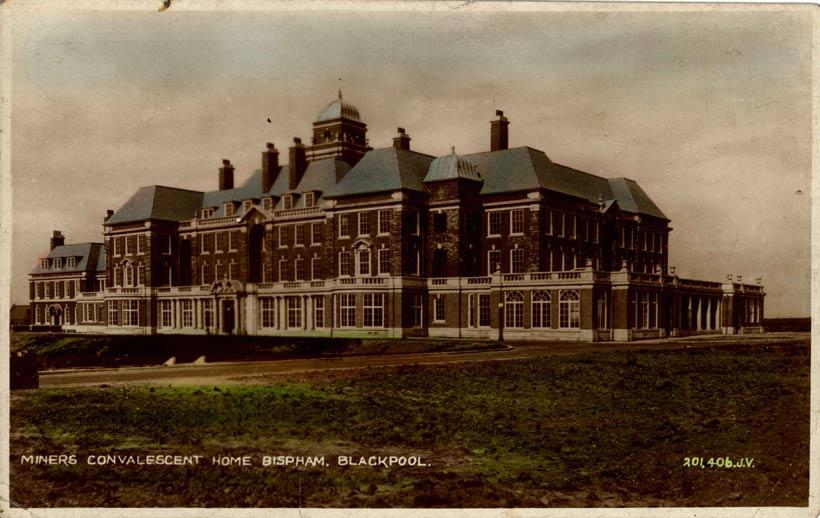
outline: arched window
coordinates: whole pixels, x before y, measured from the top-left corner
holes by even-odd
[[[549,292],[545,291],[533,291],[532,296],[531,308],[532,310],[532,328],[549,328],[551,325],[551,296]]]
[[[512,328],[523,328],[523,313],[524,299],[522,293],[517,291],[512,291],[505,294],[505,327]]]
[[[574,290],[561,290],[559,297],[559,327],[564,328],[580,328],[580,299],[578,291]]]

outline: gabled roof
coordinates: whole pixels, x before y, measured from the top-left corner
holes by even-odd
[[[544,152],[528,147],[519,147],[504,150],[465,155],[465,158],[475,163],[484,182],[481,194],[489,194],[539,189],[541,188],[598,203],[599,198],[605,201],[617,201],[622,210],[669,220],[642,189],[632,180],[620,178],[616,179],[608,179],[552,162]]]
[[[202,206],[203,193],[194,191],[156,185],[139,188],[135,194],[106,221],[105,225],[109,225],[148,220],[181,221],[191,219]]]
[[[105,256],[103,243],[83,243],[64,245],[55,247],[45,258],[49,259],[75,257],[77,260],[73,268],[68,268],[64,259],[63,263],[63,267],[59,269],[42,269],[39,260],[35,269],[29,273],[33,274],[56,273],[72,273],[92,271],[104,271],[105,267]],[[102,267],[100,267],[100,257],[102,256]]]
[[[373,193],[406,189],[410,190],[423,191],[423,180],[434,157],[413,151],[388,147],[369,151],[344,177],[325,197],[333,198],[359,194]]]

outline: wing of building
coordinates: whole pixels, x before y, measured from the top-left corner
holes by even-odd
[[[409,134],[400,127],[390,147],[372,149],[360,111],[340,94],[320,112],[313,125],[310,146],[295,138],[284,154],[269,142],[261,152],[261,164],[240,183],[228,158],[215,168],[216,190],[205,192],[162,186],[143,186],[103,221],[105,244],[57,245],[30,276],[35,326],[56,326],[76,332],[290,335],[381,337],[435,336],[506,339],[624,340],[696,333],[760,332],[763,312],[764,288],[732,278],[718,282],[680,279],[668,265],[669,218],[633,179],[605,178],[553,162],[545,152],[531,147],[508,148],[509,121],[500,110],[490,123],[490,149],[476,153],[435,156],[411,149]],[[75,257],[72,268],[54,263],[67,254]]]

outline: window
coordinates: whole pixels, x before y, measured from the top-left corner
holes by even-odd
[[[228,232],[222,232],[216,233],[216,252],[222,252],[227,251],[228,247]]]
[[[139,326],[139,300],[134,300],[128,299],[122,301],[123,305],[123,326]]]
[[[274,299],[271,297],[260,297],[261,309],[261,327],[266,328],[271,328],[275,326],[275,316]]]
[[[54,269],[62,269],[62,258],[55,258],[54,261]]]
[[[201,269],[201,284],[212,284],[213,280],[211,273],[211,269],[209,264],[202,264]]]
[[[322,238],[321,240],[321,235],[322,227],[320,223],[311,223],[311,244],[316,245],[321,244]]]
[[[443,249],[436,249],[433,253],[433,268],[432,277],[443,277],[447,276],[447,251]]]
[[[45,292],[45,284],[42,282],[37,282],[36,289],[37,287],[37,298],[40,299],[44,298]]]
[[[390,257],[390,250],[386,248],[378,249],[378,274],[383,275],[389,275],[390,273],[391,262]]]
[[[304,195],[304,206],[309,208],[310,207],[314,207],[315,205],[315,196],[313,192],[306,192]]]
[[[108,301],[108,326],[115,326],[119,325],[118,322],[118,312],[117,301]]]
[[[649,303],[648,328],[655,328],[659,327],[657,320],[658,294],[654,292],[649,292]]]
[[[320,295],[320,296],[313,296],[314,328],[324,328],[324,297]]]
[[[213,301],[209,299],[202,299],[201,303],[202,313],[202,320],[205,330],[214,326]]]
[[[206,208],[202,210],[202,219],[207,219],[212,218],[214,213],[214,209],[212,208]]]
[[[412,294],[411,307],[412,326],[417,328],[423,326],[423,306],[424,296],[421,294]]]
[[[523,209],[515,209],[510,212],[511,234],[524,234],[524,213]]]
[[[288,210],[292,209],[293,207],[293,196],[290,194],[285,194],[283,198],[283,209]]]
[[[390,233],[390,210],[378,210],[378,233],[381,235],[385,235]]]
[[[193,327],[193,301],[190,299],[180,299],[181,313],[181,319],[182,327],[190,328]]]
[[[66,258],[66,268],[70,269],[74,269],[76,266],[76,258],[74,257],[70,257]]]
[[[283,258],[279,262],[279,281],[284,282],[289,280],[289,275],[288,260]]]
[[[306,243],[306,225],[302,224],[298,224],[300,225],[295,225],[295,246],[304,246]]]
[[[445,300],[443,295],[436,295],[433,300],[434,304],[433,309],[433,322],[445,322]]]
[[[239,246],[240,238],[240,232],[235,230],[228,233],[228,247],[229,251],[237,251]]]
[[[214,266],[214,270],[215,280],[219,281],[219,280],[223,279],[224,273],[224,268],[221,262],[217,261]]]
[[[408,218],[409,226],[412,235],[420,235],[421,231],[420,216],[419,212],[416,210],[408,210]]]
[[[555,234],[559,237],[563,237],[566,235],[565,230],[565,213],[557,211],[554,213],[553,226]]]
[[[168,328],[172,326],[172,317],[171,304],[172,304],[170,300],[161,300],[160,303],[160,326]]]
[[[501,250],[489,250],[488,253],[488,275],[491,275],[500,270],[501,266]]]
[[[641,318],[639,327],[646,328],[650,327],[649,324],[649,293],[645,291],[639,292],[640,302],[640,312]]]
[[[305,262],[302,257],[298,257],[295,261],[295,280],[300,281],[305,280]]]
[[[313,257],[311,260],[311,280],[318,280],[322,278],[321,271],[321,259],[318,257]]]
[[[264,197],[266,198],[263,198],[263,206],[264,210],[269,211],[271,210],[273,205],[272,202],[272,198],[268,197]]]
[[[505,293],[505,327],[512,328],[523,328],[523,311],[524,299],[522,293],[517,291],[514,291]]]
[[[384,295],[381,293],[365,293],[363,297],[364,323],[364,327],[384,327]]]
[[[144,286],[145,284],[144,273],[145,269],[143,265],[139,264],[137,267],[137,286]]]
[[[114,254],[115,256],[119,256],[123,254],[124,241],[124,237],[116,237],[118,238],[114,238]]]
[[[340,296],[340,327],[355,327],[355,294],[349,293],[342,293]]]
[[[350,214],[341,214],[339,217],[339,237],[350,237]]]
[[[488,213],[488,236],[501,236],[501,213],[497,211]]]
[[[290,242],[291,228],[290,226],[278,226],[279,231],[279,235],[278,246],[282,248],[289,246]]]
[[[478,316],[479,318],[478,323],[479,327],[489,327],[491,322],[491,309],[490,305],[491,301],[490,294],[478,294],[478,301],[479,309]]]
[[[580,328],[580,298],[577,290],[562,290],[559,295],[559,327],[564,328]]]
[[[352,254],[349,252],[339,252],[339,276],[353,276],[353,267]]]
[[[577,219],[576,215],[572,214],[567,214],[566,217],[567,230],[566,233],[569,238],[573,239],[577,239]]]
[[[228,265],[228,279],[233,280],[239,279],[238,278],[238,266],[236,262],[235,261],[231,261]]]
[[[532,296],[531,308],[532,310],[532,328],[549,328],[551,325],[551,297],[548,291],[533,291]]]
[[[600,225],[598,221],[593,221],[591,222],[592,226],[591,237],[593,243],[598,243],[599,239]]]
[[[201,253],[205,254],[214,252],[215,248],[215,233],[209,233],[201,235]]]
[[[134,285],[134,273],[133,266],[129,264],[123,267],[124,275],[124,285],[129,287]]]
[[[131,235],[125,237],[125,254],[128,255],[134,254],[136,249],[136,236]]]
[[[49,263],[48,259],[43,259],[40,261],[40,265],[41,269],[46,270],[49,268]]]
[[[511,251],[511,273],[524,273],[524,250],[517,248],[512,250]]]
[[[433,222],[434,232],[439,233],[444,233],[447,229],[447,213],[437,213],[433,215]]]
[[[250,199],[245,199],[247,200],[243,200],[243,207],[245,210],[246,211],[250,209],[253,205],[253,201]]]
[[[142,234],[141,234],[137,236],[137,242],[136,253],[139,254],[143,254],[145,253],[146,245],[146,236]]]
[[[35,322],[39,324],[43,322],[43,310],[42,306],[36,306],[35,309]]]
[[[358,236],[368,236],[370,233],[370,216],[369,212],[360,212],[358,215]]]
[[[551,235],[553,234],[553,216],[552,218],[553,212],[550,210],[545,210],[545,230],[546,234]]]
[[[358,275],[363,276],[370,275],[370,251],[367,249],[361,249],[357,251]]]
[[[235,207],[233,202],[229,202],[224,204],[224,209],[225,217],[230,217],[234,216],[235,212]]]

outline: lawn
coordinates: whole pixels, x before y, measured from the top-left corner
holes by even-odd
[[[806,506],[808,495],[809,394],[809,339],[800,345],[737,346],[711,349],[593,353],[510,361],[398,367],[309,374],[294,378],[272,378],[269,385],[173,387],[142,386],[22,391],[12,395],[11,432],[11,499],[20,506],[229,506],[378,507],[757,506]],[[154,454],[203,455],[207,462],[197,466],[88,466],[86,455],[111,453],[145,455]],[[335,465],[337,456],[418,455],[430,466],[375,467]],[[262,455],[326,456],[328,467],[263,467]],[[684,467],[685,457],[726,458],[754,458],[753,465],[745,468]],[[77,453],[77,465],[20,465],[21,454]],[[251,456],[252,466],[213,466],[209,460],[214,455]]]

